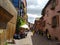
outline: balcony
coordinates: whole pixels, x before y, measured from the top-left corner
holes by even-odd
[[[12,15],[15,15],[17,12],[13,5],[12,4],[9,0],[0,0],[0,6],[6,10],[6,11]]]
[[[0,22],[5,22],[6,23],[10,21],[8,20],[12,20],[10,19],[14,16],[12,15],[5,10],[4,8],[0,7]]]
[[[10,21],[17,16],[17,11],[16,10],[10,1],[8,0],[4,1],[6,0],[0,0],[0,28],[5,29],[7,25],[8,22],[12,22]]]

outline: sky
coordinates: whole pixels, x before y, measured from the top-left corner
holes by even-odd
[[[40,18],[42,16],[41,13],[42,10],[46,4],[47,4],[48,0],[27,0],[27,12],[28,18],[28,22],[33,23],[34,23],[34,22],[37,17]]]

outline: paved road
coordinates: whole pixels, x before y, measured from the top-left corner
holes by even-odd
[[[46,38],[40,35],[34,34],[36,35],[32,36],[32,41],[33,45],[57,45],[57,42],[53,41],[54,40],[49,40]]]
[[[36,35],[38,34],[33,35],[32,32],[29,32],[26,38],[18,40],[15,40],[16,44],[17,45],[57,45],[55,41],[51,41],[46,39],[47,38],[40,36],[42,35]],[[59,43],[59,45],[60,45],[60,44]]]

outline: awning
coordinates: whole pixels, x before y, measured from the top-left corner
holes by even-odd
[[[29,29],[29,26],[26,24],[25,24],[21,26],[20,27],[24,28]]]

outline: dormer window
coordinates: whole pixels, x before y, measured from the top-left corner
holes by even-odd
[[[56,0],[52,0],[52,5],[51,9],[54,10],[56,6]]]

